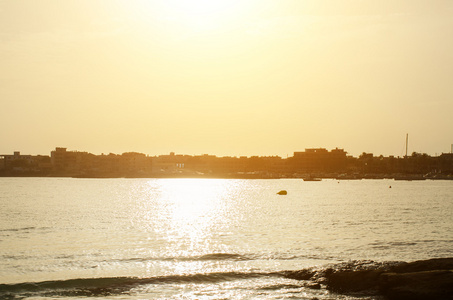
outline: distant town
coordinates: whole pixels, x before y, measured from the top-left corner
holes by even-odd
[[[343,149],[336,148],[329,151],[324,148],[312,148],[299,152],[294,152],[293,156],[284,158],[278,156],[224,157],[219,157],[212,155],[188,155],[176,154],[172,152],[167,155],[149,156],[142,153],[130,152],[119,154],[107,154],[95,155],[87,152],[75,151],[68,151],[67,148],[58,147],[48,155],[25,155],[17,151],[12,154],[6,154],[0,155],[0,177],[65,177],[88,178],[239,178],[302,178],[306,180],[313,180],[326,178],[345,179],[378,179],[389,178],[407,180],[440,179],[453,179],[453,153],[444,153],[438,156],[431,156],[417,152],[401,157],[387,156],[375,156],[371,153],[363,153],[358,157],[349,156]]]

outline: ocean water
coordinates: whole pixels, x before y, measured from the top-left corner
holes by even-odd
[[[262,180],[186,179],[83,179],[61,178],[0,178],[0,299],[283,299],[371,299],[367,297],[335,294],[323,288],[316,290],[307,288],[304,281],[282,277],[284,270],[298,270],[315,266],[322,268],[326,265],[354,260],[403,261],[453,256],[453,181],[414,181],[368,180],[306,182],[296,179]],[[275,194],[282,189],[289,191],[285,197]]]

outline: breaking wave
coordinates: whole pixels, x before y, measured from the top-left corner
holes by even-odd
[[[159,261],[185,262],[196,261],[240,261],[263,260],[296,260],[300,259],[321,260],[338,260],[338,258],[330,256],[322,255],[299,255],[271,254],[266,255],[258,254],[246,254],[246,255],[231,253],[209,253],[211,254],[198,255],[194,256],[162,257],[139,257],[119,259],[114,259],[111,261],[124,262],[136,262]]]
[[[446,283],[449,288],[438,290],[439,298],[434,299],[443,299],[444,294],[453,291],[451,286],[453,263],[453,258],[441,258],[409,263],[403,262],[378,262],[366,260],[352,261],[315,267],[292,271],[258,272],[222,272],[158,276],[145,278],[135,277],[115,277],[89,278],[8,284],[0,284],[0,299],[19,299],[32,296],[75,297],[90,297],[126,294],[136,288],[149,285],[194,284],[215,284],[228,281],[249,280],[264,278],[285,278],[297,281],[291,282],[284,282],[260,287],[261,289],[272,290],[300,288],[304,287],[317,289],[324,288],[333,291],[345,293],[369,293],[373,295],[376,291],[393,292],[392,287],[386,286],[386,280],[388,274],[396,274],[404,279],[408,276],[420,275],[424,278],[435,282],[434,288],[430,287],[429,292],[437,291],[438,276],[443,276],[440,284]],[[407,283],[407,279],[400,282],[393,283],[396,287]],[[301,285],[294,283],[300,281]]]
[[[0,284],[0,299],[11,299],[16,298],[20,295],[25,296],[35,295],[58,296],[104,296],[124,293],[133,288],[142,285],[156,284],[203,283],[214,283],[227,281],[256,278],[266,276],[273,276],[269,273],[251,272],[223,272],[218,273],[196,274],[160,276],[147,278],[131,277],[116,277],[94,278],[75,279],[35,282],[28,282],[13,284]]]
[[[141,257],[121,259],[116,259],[116,261],[129,261],[131,262],[136,261],[140,262],[153,261],[206,261],[213,260],[217,261],[226,260],[239,261],[250,260],[255,259],[251,256],[247,256],[238,254],[226,253],[211,253],[213,254],[208,254],[196,256],[168,257]]]
[[[12,284],[0,284],[0,299],[15,299],[23,297],[36,296],[56,296],[77,297],[104,296],[124,294],[133,289],[142,285],[165,284],[180,284],[191,283],[195,284],[218,283],[227,281],[244,280],[266,277],[276,277],[300,280],[311,280],[320,276],[330,269],[341,269],[347,267],[353,269],[372,269],[379,265],[371,261],[356,261],[352,262],[332,265],[326,265],[316,269],[312,268],[295,271],[253,272],[222,272],[158,276],[145,278],[137,277],[117,277],[87,278],[49,281],[35,282],[28,282]],[[242,256],[231,254],[217,253],[200,256],[199,259],[243,259]],[[274,289],[287,288],[290,286],[286,285],[267,287],[265,289]]]

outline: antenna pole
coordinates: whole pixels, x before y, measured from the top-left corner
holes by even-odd
[[[408,151],[408,132],[406,135],[406,153],[405,157],[407,157]]]

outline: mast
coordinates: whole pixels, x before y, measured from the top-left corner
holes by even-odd
[[[406,152],[405,157],[407,157],[408,149],[408,132],[406,135]]]

